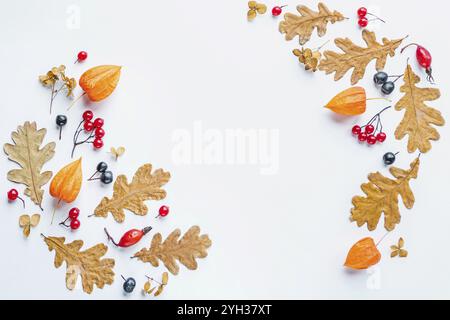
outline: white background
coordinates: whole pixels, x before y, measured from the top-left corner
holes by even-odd
[[[140,165],[149,162],[172,173],[172,178],[166,189],[169,195],[161,203],[149,201],[150,215],[141,218],[127,212],[125,223],[119,225],[111,218],[88,218],[102,197],[112,193],[112,185],[103,188],[99,183],[85,183],[75,205],[82,209],[81,228],[73,233],[50,223],[52,202],[46,185],[45,211],[41,224],[24,240],[18,225],[18,216],[39,211],[27,198],[27,210],[6,201],[6,191],[15,185],[6,180],[6,173],[17,166],[1,156],[0,244],[1,298],[90,299],[142,299],[139,289],[129,297],[122,294],[120,274],[136,277],[140,289],[147,274],[158,277],[163,270],[127,258],[149,243],[153,232],[134,248],[123,250],[110,246],[106,256],[116,259],[114,284],[87,296],[79,286],[72,292],[65,289],[65,267],[53,268],[54,253],[49,252],[38,233],[84,240],[85,248],[107,240],[102,230],[105,225],[116,238],[130,228],[151,225],[165,236],[178,226],[183,231],[196,224],[213,240],[207,259],[200,260],[198,271],[190,271],[182,266],[179,275],[171,277],[162,299],[301,298],[450,298],[450,260],[447,247],[450,242],[449,161],[450,127],[439,128],[442,138],[422,160],[419,178],[411,184],[416,197],[414,209],[406,210],[401,203],[402,222],[379,247],[384,257],[374,272],[348,272],[342,266],[348,250],[356,241],[368,235],[380,239],[386,232],[381,226],[372,234],[348,221],[352,196],[361,193],[360,187],[369,172],[389,173],[380,160],[386,151],[400,151],[397,166],[407,167],[415,156],[406,152],[406,140],[396,141],[392,135],[403,114],[390,109],[383,118],[389,138],[384,145],[371,148],[358,144],[348,132],[355,123],[363,123],[387,103],[370,102],[367,113],[359,118],[339,119],[322,107],[333,95],[350,86],[349,74],[339,82],[321,72],[312,75],[304,72],[290,51],[298,46],[296,40],[287,43],[278,31],[278,19],[273,19],[269,12],[250,23],[246,21],[247,1],[231,1],[72,1],[1,1],[0,20],[1,101],[0,136],[3,143],[10,142],[10,133],[28,119],[49,130],[46,141],[55,141],[58,133],[53,121],[57,113],[64,113],[69,102],[62,96],[56,99],[52,117],[48,113],[50,91],[39,84],[37,77],[54,65],[67,64],[67,74],[77,77],[90,67],[102,64],[123,65],[122,76],[116,92],[103,102],[89,107],[106,121],[105,149],[93,152],[90,146],[82,146],[84,176],[90,174],[100,160],[107,160],[116,175],[122,173],[130,177]],[[340,11],[352,19],[330,26],[325,37],[319,38],[314,34],[307,46],[314,47],[340,36],[347,36],[358,44],[363,44],[355,15],[357,8],[364,4],[388,20],[386,25],[374,25],[378,36],[395,39],[410,35],[409,41],[420,42],[433,53],[435,77],[442,90],[442,99],[429,104],[441,110],[448,122],[449,88],[448,41],[442,31],[449,30],[447,2],[428,1],[425,10],[423,0],[370,2],[328,0],[329,7]],[[200,121],[205,129],[279,129],[279,172],[273,176],[261,175],[259,165],[175,165],[172,158],[174,132],[185,129],[192,132],[195,121]],[[56,155],[44,168],[55,172],[70,161],[71,137],[86,105],[81,103],[68,113],[69,123],[57,144]],[[424,78],[424,72],[417,67],[412,49],[389,60],[385,70],[392,74],[402,73],[410,56],[414,70]],[[390,247],[401,235],[411,255],[406,259],[389,259]],[[380,96],[371,79],[375,70],[372,62],[361,84],[372,97]],[[108,147],[121,145],[127,148],[126,154],[116,164],[107,153]],[[166,220],[157,221],[153,218],[161,204],[170,205],[171,213]],[[80,27],[74,29],[70,19],[72,8],[80,9]],[[89,51],[89,59],[82,64],[72,65],[79,50]],[[71,206],[66,205],[58,211],[56,220],[62,220]],[[298,1],[285,1],[292,13]],[[397,89],[391,97],[396,102],[400,96]],[[301,1],[315,8],[317,1]],[[280,3],[266,2],[269,8]],[[335,49],[331,42],[326,49]]]

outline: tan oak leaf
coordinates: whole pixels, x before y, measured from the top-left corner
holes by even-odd
[[[355,221],[359,227],[367,224],[369,231],[375,230],[383,212],[385,217],[384,222],[385,229],[389,231],[394,230],[396,225],[400,222],[401,218],[398,205],[398,197],[401,197],[406,208],[411,209],[415,201],[414,195],[410,187],[409,183],[411,179],[416,179],[418,175],[420,160],[418,158],[410,164],[410,169],[406,170],[400,169],[395,167],[391,167],[390,172],[396,179],[391,179],[384,176],[380,172],[369,174],[369,182],[362,185],[361,188],[366,195],[365,197],[359,196],[355,196],[352,200],[354,207],[351,211],[351,221]]]
[[[125,219],[125,209],[142,216],[148,214],[148,208],[143,201],[152,200],[160,200],[166,198],[166,191],[161,188],[170,180],[170,173],[166,172],[161,169],[156,170],[152,173],[152,164],[145,164],[137,170],[130,184],[125,175],[118,176],[114,184],[114,190],[112,198],[104,197],[95,210],[94,215],[98,217],[107,217],[109,211],[117,222],[123,222]]]
[[[284,14],[284,20],[279,23],[279,31],[285,35],[285,39],[289,41],[293,39],[294,37],[299,36],[299,41],[300,45],[303,45],[309,41],[314,30],[317,29],[317,32],[320,38],[325,35],[327,30],[327,24],[330,23],[334,24],[335,23],[346,19],[339,11],[330,11],[324,3],[318,3],[319,12],[316,12],[303,5],[297,6],[297,11],[301,14],[299,15],[288,13]]]
[[[324,56],[319,65],[318,69],[327,73],[325,74],[335,73],[334,80],[338,82],[349,70],[353,69],[351,80],[352,85],[356,84],[364,77],[365,71],[368,65],[372,60],[376,60],[376,70],[380,71],[384,69],[388,56],[395,57],[395,52],[404,39],[394,40],[382,39],[382,44],[377,42],[375,33],[367,30],[363,30],[362,37],[367,45],[367,47],[362,47],[355,45],[349,38],[339,38],[335,40],[335,43],[344,53],[338,53],[328,50],[324,52]]]
[[[81,277],[83,290],[87,293],[92,293],[95,284],[101,290],[106,284],[111,285],[114,280],[114,275],[113,268],[115,264],[114,259],[107,258],[101,259],[106,253],[109,247],[101,243],[94,246],[84,251],[79,251],[83,245],[83,240],[76,240],[70,243],[65,244],[65,237],[47,237],[43,236],[48,247],[49,251],[55,251],[54,267],[59,268],[65,261],[67,266],[66,275],[66,287],[70,290],[74,289],[79,276]]]
[[[395,132],[396,139],[401,140],[407,135],[409,136],[408,143],[408,152],[412,153],[419,149],[421,153],[426,153],[432,149],[430,141],[434,141],[439,140],[440,136],[438,131],[430,125],[443,126],[446,122],[439,111],[426,105],[424,101],[432,101],[436,100],[440,97],[440,93],[439,89],[433,88],[420,88],[415,85],[420,82],[420,78],[413,72],[411,67],[408,63],[404,76],[404,85],[399,89],[404,95],[395,106],[396,111],[405,110],[404,117],[398,126]]]
[[[179,229],[174,230],[163,242],[160,233],[155,234],[152,240],[150,248],[143,248],[132,257],[137,258],[142,261],[151,263],[155,267],[159,267],[159,260],[163,262],[165,266],[172,274],[177,275],[179,271],[178,261],[190,270],[197,270],[197,265],[196,258],[205,258],[207,255],[207,250],[211,245],[211,241],[207,235],[200,235],[200,228],[197,226],[193,226],[179,239],[181,232]]]
[[[11,135],[14,144],[4,144],[4,150],[10,160],[17,163],[22,168],[9,171],[7,177],[10,181],[23,184],[27,186],[24,193],[37,205],[42,209],[42,201],[44,190],[41,188],[49,181],[52,176],[52,171],[41,172],[45,163],[52,159],[55,153],[56,144],[52,142],[41,148],[42,143],[46,134],[46,129],[37,130],[36,123],[27,121],[15,131]]]

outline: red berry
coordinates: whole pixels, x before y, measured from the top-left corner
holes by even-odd
[[[72,220],[77,220],[78,216],[79,218],[80,210],[77,208],[76,207],[72,208],[69,212],[69,218]]]
[[[358,135],[360,134],[362,129],[361,128],[359,125],[355,125],[352,129],[352,134],[354,135]]]
[[[80,226],[80,221],[77,219],[73,219],[70,224],[70,228],[73,230],[77,230]]]
[[[375,145],[377,141],[377,138],[373,135],[369,135],[367,138],[367,143],[370,145]]]
[[[161,206],[159,210],[159,216],[164,217],[168,215],[169,213],[169,207],[167,206]]]
[[[368,136],[367,134],[362,132],[362,134],[361,132],[358,136],[358,140],[361,142],[362,142],[366,141]]]
[[[77,56],[78,60],[78,61],[82,61],[86,60],[88,55],[86,51],[80,51]]]
[[[93,119],[94,116],[92,111],[88,110],[84,112],[83,115],[84,116],[82,116],[85,121],[89,121]]]
[[[105,136],[105,132],[104,129],[100,128],[96,128],[95,131],[95,135],[96,137],[101,139],[102,138]]]
[[[416,55],[416,57],[419,63],[422,67],[427,69],[431,67],[432,61],[432,57],[429,51],[423,47],[421,46],[417,46]]]
[[[366,17],[366,16],[368,12],[368,10],[364,7],[362,7],[358,9],[357,13],[360,18]]]
[[[99,128],[103,127],[104,123],[104,120],[101,118],[96,118],[94,121],[94,127]]]
[[[85,121],[83,127],[84,125],[84,130],[88,131],[89,132],[93,130],[94,128],[94,124],[90,121]]]
[[[368,22],[369,22],[367,18],[363,17],[364,18],[360,18],[358,22],[359,26],[363,28],[367,27],[368,26]]]
[[[278,6],[274,6],[276,7],[273,7],[272,11],[272,15],[275,16],[279,16],[282,12],[282,7]]]
[[[381,132],[376,136],[377,141],[381,143],[385,142],[385,141],[387,137],[387,135],[385,133]]]
[[[95,149],[99,149],[103,147],[104,144],[102,140],[103,139],[97,138],[93,141],[93,145]]]
[[[369,125],[365,127],[365,133],[369,135],[373,133],[374,133],[375,129],[374,127],[375,126]]]
[[[8,191],[7,196],[10,201],[14,201],[17,200],[17,199],[19,195],[17,190],[15,189],[10,189],[12,190]]]

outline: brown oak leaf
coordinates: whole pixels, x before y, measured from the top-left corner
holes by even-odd
[[[152,173],[152,164],[145,164],[138,169],[130,183],[129,184],[125,175],[118,176],[114,184],[114,190],[112,199],[104,197],[95,210],[94,215],[98,217],[107,217],[109,211],[117,222],[123,222],[125,219],[125,209],[142,216],[148,214],[148,208],[143,202],[147,200],[160,200],[166,198],[166,191],[161,188],[170,180],[170,172],[165,172],[161,169],[156,170]]]
[[[54,157],[56,144],[52,142],[40,148],[46,134],[46,129],[37,130],[36,123],[27,121],[15,131],[11,135],[14,144],[4,144],[4,150],[10,160],[17,163],[22,168],[9,171],[7,177],[10,181],[23,184],[27,186],[24,192],[32,201],[42,209],[42,201],[44,190],[41,188],[52,178],[52,171],[41,172],[43,165],[48,161]]]
[[[114,280],[114,275],[113,268],[115,264],[114,259],[107,258],[101,259],[107,252],[108,247],[101,243],[94,246],[84,251],[79,251],[83,245],[83,240],[76,240],[65,245],[65,237],[47,237],[43,236],[48,247],[49,251],[55,251],[54,267],[59,268],[65,261],[67,266],[66,277],[66,287],[70,290],[74,289],[79,275],[81,277],[83,290],[89,294],[93,291],[94,283],[98,288],[102,289],[105,284],[111,285]]]
[[[353,69],[351,80],[352,85],[358,83],[364,76],[366,68],[371,61],[376,59],[376,70],[380,71],[384,69],[388,56],[395,57],[395,52],[404,39],[394,40],[382,39],[383,44],[377,43],[375,33],[363,29],[362,36],[367,45],[366,48],[357,46],[349,38],[339,38],[335,40],[336,46],[340,48],[344,53],[338,53],[328,50],[324,52],[324,56],[319,65],[319,70],[324,71],[328,74],[335,72],[334,80],[338,82],[349,70]]]
[[[420,78],[412,70],[411,66],[408,63],[404,76],[404,84],[399,90],[405,94],[399,102],[394,106],[397,111],[405,110],[404,117],[398,126],[395,132],[396,139],[401,140],[407,135],[409,136],[408,143],[408,152],[412,153],[419,149],[421,153],[425,153],[431,150],[431,145],[430,141],[434,141],[439,140],[440,136],[437,130],[430,125],[443,126],[446,122],[439,111],[426,105],[424,101],[432,101],[436,100],[440,97],[440,93],[439,89],[431,88],[420,88],[415,85],[420,82]]]
[[[289,41],[298,35],[300,45],[303,45],[309,41],[314,30],[316,27],[319,37],[325,36],[327,29],[327,24],[330,23],[334,24],[345,19],[343,15],[337,11],[331,12],[324,3],[318,3],[319,12],[316,12],[303,5],[297,6],[297,11],[301,14],[299,15],[288,13],[284,14],[284,20],[279,23],[279,31],[285,35],[285,39]]]
[[[400,222],[401,218],[398,205],[398,197],[400,195],[406,208],[411,209],[415,201],[414,195],[409,185],[410,179],[416,179],[418,175],[420,160],[418,158],[411,163],[409,170],[405,170],[394,167],[391,167],[390,172],[396,179],[391,179],[384,176],[379,172],[370,174],[368,178],[369,182],[362,185],[361,188],[366,195],[365,197],[359,196],[355,196],[352,201],[354,207],[351,211],[351,221],[357,222],[358,228],[366,224],[370,232],[375,230],[383,212],[385,217],[385,221],[384,225],[386,230],[390,231],[394,230],[396,225]]]
[[[200,228],[197,226],[193,226],[179,239],[181,232],[179,229],[174,230],[163,242],[162,237],[160,233],[155,234],[151,242],[151,245],[149,249],[145,248],[142,249],[133,256],[144,262],[149,262],[155,267],[159,267],[159,259],[163,262],[165,266],[172,274],[177,275],[179,271],[179,267],[176,261],[178,261],[189,269],[192,270],[197,270],[197,265],[196,258],[205,258],[207,255],[207,250],[211,245],[211,241],[207,235],[200,235]]]

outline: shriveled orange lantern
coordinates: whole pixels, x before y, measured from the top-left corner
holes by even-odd
[[[377,246],[372,238],[364,238],[358,242],[351,248],[349,252],[346,260],[344,266],[356,270],[365,270],[374,265],[378,264],[381,259],[381,254],[377,248]]]
[[[77,197],[81,189],[82,181],[82,160],[81,158],[62,168],[53,178],[50,185],[50,195],[58,200],[58,206],[61,201],[68,203],[73,202]]]
[[[367,103],[366,93],[365,89],[361,87],[353,87],[343,91],[334,97],[325,107],[329,109],[338,114],[346,116],[351,116],[363,114],[366,110],[366,101]]]

